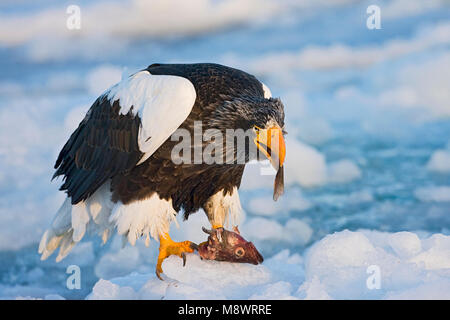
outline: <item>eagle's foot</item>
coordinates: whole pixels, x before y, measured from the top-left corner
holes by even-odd
[[[170,238],[169,234],[164,234],[166,235],[160,236],[160,245],[158,259],[156,269],[156,274],[159,279],[162,280],[161,274],[163,273],[162,266],[162,262],[168,257],[172,255],[177,255],[183,259],[183,267],[186,263],[186,253],[191,253],[198,249],[198,246],[194,243],[190,241],[175,242]]]

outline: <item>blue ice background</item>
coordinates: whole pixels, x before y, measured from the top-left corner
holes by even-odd
[[[8,140],[20,145],[22,136],[28,140],[36,129],[34,146],[27,151],[27,163],[12,166],[6,159],[10,144],[0,145],[0,213],[3,217],[0,232],[18,238],[24,236],[37,225],[41,232],[50,221],[51,214],[45,214],[46,222],[35,223],[44,210],[55,211],[62,198],[57,192],[58,182],[49,183],[58,150],[70,134],[56,129],[72,108],[90,104],[97,96],[75,81],[65,84],[49,86],[48,79],[65,72],[80,80],[94,68],[101,65],[112,65],[132,72],[155,62],[212,62],[227,63],[229,56],[250,61],[268,53],[297,52],[309,46],[329,46],[335,44],[343,44],[356,49],[369,46],[377,47],[392,39],[412,39],[422,26],[430,26],[449,21],[450,7],[444,6],[399,18],[382,20],[382,30],[368,30],[365,26],[367,1],[334,7],[325,7],[287,12],[262,22],[227,27],[220,30],[191,36],[151,37],[130,38],[125,48],[116,52],[114,43],[106,43],[98,55],[87,57],[69,56],[64,59],[35,61],[28,56],[29,44],[14,46],[0,46],[0,83],[14,83],[22,87],[21,91],[7,90],[0,91],[0,111],[13,109],[2,114],[1,125],[9,128],[8,132],[2,131],[2,143]],[[424,168],[435,150],[447,148],[450,140],[450,117],[438,117],[416,122],[410,113],[428,113],[427,109],[419,110],[400,109],[389,112],[380,112],[361,105],[360,101],[345,101],[345,105],[336,99],[335,93],[339,88],[350,86],[375,96],[388,85],[396,71],[407,63],[429,61],[450,50],[449,44],[380,62],[365,68],[345,68],[330,70],[306,70],[293,72],[294,79],[302,85],[294,88],[267,75],[261,77],[275,96],[283,97],[286,92],[300,92],[308,105],[308,113],[325,120],[333,130],[332,138],[314,147],[326,156],[327,162],[344,158],[353,160],[361,170],[362,178],[345,184],[329,184],[313,188],[301,188],[303,196],[313,204],[308,210],[294,211],[269,217],[283,223],[292,217],[306,220],[314,232],[310,243],[332,232],[346,229],[355,230],[363,228],[394,232],[405,230],[450,233],[450,204],[446,202],[422,202],[414,196],[414,191],[421,186],[450,185],[450,176],[430,172]],[[74,262],[69,259],[57,265],[52,261],[40,262],[37,253],[38,237],[24,246],[5,248],[0,252],[0,291],[2,296],[19,295],[34,295],[56,292],[68,298],[84,298],[97,279],[93,267],[103,253],[108,251],[110,244],[100,248],[98,240],[93,241],[95,257],[82,268],[84,273],[82,291],[65,290],[65,267]],[[0,5],[1,14],[23,14],[65,4],[59,1],[42,1],[31,4],[13,2]],[[344,201],[345,195],[362,190],[369,190],[373,197],[373,201],[352,204]],[[244,206],[253,196],[271,195],[271,190],[253,190],[240,192]],[[271,256],[277,250],[268,243],[262,249],[263,254]],[[287,118],[295,113],[295,106],[288,106]],[[301,252],[305,247],[293,245],[291,250]],[[28,212],[20,219],[15,219],[16,212]],[[252,213],[246,208],[250,218]]]

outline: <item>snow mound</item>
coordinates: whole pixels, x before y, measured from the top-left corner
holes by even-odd
[[[356,232],[344,231],[327,236],[312,247],[309,251],[305,260],[306,281],[299,290],[298,295],[302,297],[326,297],[325,292],[330,298],[339,299],[404,299],[427,298],[450,299],[450,236],[434,235],[426,239],[422,239],[414,233],[409,232],[391,233],[386,233],[375,231],[366,231]],[[378,280],[378,285],[373,285],[375,276]],[[442,290],[442,286],[447,287],[447,291]],[[429,293],[440,293],[431,295]]]
[[[266,260],[262,265],[236,264],[202,260],[195,254],[188,255],[186,266],[182,267],[182,259],[172,256],[165,260],[163,267],[165,274],[165,281],[158,280],[154,274],[144,274],[132,273],[124,277],[98,281],[87,299],[450,299],[450,236],[436,234],[426,237],[421,234],[409,232],[388,233],[364,230],[353,232],[345,230],[327,236],[310,247],[303,257],[285,250]]]
[[[267,268],[261,265],[256,266],[247,264],[235,264],[213,261],[202,261],[196,254],[188,254],[186,266],[182,267],[182,260],[174,255],[164,261],[163,266],[165,281],[161,281],[153,275],[142,275],[135,273],[122,278],[117,278],[110,281],[102,280],[98,281],[88,299],[137,299],[141,298],[148,299],[207,299],[248,298],[255,292],[259,291],[254,288],[268,283],[271,278],[271,273]],[[140,281],[140,286],[135,284]],[[238,288],[246,288],[241,290]]]

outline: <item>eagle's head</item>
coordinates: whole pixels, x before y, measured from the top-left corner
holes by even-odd
[[[284,129],[284,106],[279,98],[267,98],[252,96],[241,96],[237,98],[227,99],[224,96],[224,103],[217,107],[209,121],[210,127],[218,129],[225,133],[226,141],[233,141],[233,143],[224,143],[224,155],[232,154],[234,160],[238,163],[246,163],[252,160],[261,160],[268,159],[277,172],[274,187],[274,199],[276,200],[283,192],[283,165],[285,158],[286,150],[284,136],[286,133]]]

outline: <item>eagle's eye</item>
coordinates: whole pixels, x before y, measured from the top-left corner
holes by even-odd
[[[241,257],[243,257],[245,253],[245,251],[242,247],[238,247],[235,251],[235,255],[240,258]]]
[[[255,125],[254,124],[253,129],[256,133],[259,133],[260,129],[261,130],[263,129],[259,127]]]

